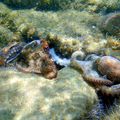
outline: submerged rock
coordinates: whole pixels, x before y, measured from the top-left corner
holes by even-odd
[[[42,77],[38,77],[37,75],[26,74],[18,72],[15,70],[7,68],[8,69],[0,69],[0,105],[1,109],[0,113],[3,112],[7,113],[3,115],[2,116],[2,120],[6,120],[14,117],[14,120],[33,120],[31,119],[38,120],[60,120],[62,119],[67,120],[80,119],[85,119],[86,115],[91,107],[95,101],[96,96],[93,89],[86,84],[82,79],[81,75],[76,71],[72,69],[68,68],[65,68],[59,71],[58,76],[55,80],[57,81],[51,81]],[[8,110],[11,114],[7,114]]]
[[[120,12],[116,13],[112,13],[105,16],[103,18],[101,21],[100,27],[101,31],[108,33],[111,35],[115,36],[119,38],[120,36]]]
[[[120,106],[120,103],[118,106],[117,104],[117,109],[112,109],[112,112],[109,112],[109,114],[105,116],[106,117],[102,120],[110,120],[108,119],[113,120],[119,120],[120,118],[120,108],[119,110]]]

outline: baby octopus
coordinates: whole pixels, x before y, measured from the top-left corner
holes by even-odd
[[[34,48],[29,47],[29,46],[24,49],[23,49],[21,54],[17,60],[16,64],[16,68],[20,71],[28,73],[34,73],[44,76],[46,78],[51,79],[56,77],[57,75],[57,70],[56,66],[49,53],[49,48],[48,44],[45,40],[41,40],[41,42],[39,46]]]
[[[99,102],[97,106],[97,109],[95,109],[96,113],[95,114],[97,117],[102,114],[102,115],[106,113],[109,107],[109,111],[110,109],[115,103],[118,99],[120,95],[120,60],[117,59],[111,56],[102,56],[90,55],[87,57],[86,57],[84,61],[82,60],[78,60],[77,58],[78,56],[82,56],[81,53],[82,52],[76,51],[77,55],[72,55],[71,64],[71,66],[75,68],[80,71],[81,71],[83,78],[88,84],[94,88],[99,100]]]

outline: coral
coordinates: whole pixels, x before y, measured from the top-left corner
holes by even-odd
[[[113,12],[111,11],[119,10],[120,1],[118,0],[113,0],[115,1],[111,0],[88,0],[91,5],[92,3],[92,7],[94,4],[96,7],[95,11],[98,12],[98,11],[105,12]]]
[[[19,7],[31,7],[35,6],[35,5],[38,0],[30,0],[26,1],[22,0],[14,0],[16,1],[12,0],[3,0],[4,3],[10,6]]]
[[[0,9],[1,12],[0,15],[2,19],[0,20],[0,24],[2,28],[3,26],[5,30],[5,28],[7,29],[12,33],[14,34],[11,37],[11,41],[23,41],[27,42],[32,41],[37,35],[37,31],[35,26],[34,28],[34,25],[26,19],[24,18],[22,18],[18,19],[19,13],[16,11],[12,11],[11,13],[11,10],[7,9],[9,10],[6,10],[7,8],[1,4],[0,5],[3,9],[4,10]],[[8,40],[6,41],[5,39],[6,43]],[[7,37],[7,34],[6,35]]]
[[[112,56],[119,59],[120,57],[120,53],[119,55],[120,51],[120,43],[119,39],[118,39],[115,37],[109,37],[111,36],[107,37],[107,42],[104,50],[104,54],[108,56]]]

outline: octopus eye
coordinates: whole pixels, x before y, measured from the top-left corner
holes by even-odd
[[[49,47],[48,46],[43,49],[47,52],[48,50],[49,52]]]

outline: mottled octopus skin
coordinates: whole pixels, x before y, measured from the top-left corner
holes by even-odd
[[[105,96],[119,97],[120,97],[120,84],[116,85],[112,85],[111,87],[104,86],[102,86],[97,90],[101,91],[101,93]]]
[[[91,65],[86,66],[86,64],[85,63],[89,61],[89,60],[85,61],[82,61],[83,64],[80,63],[82,62],[76,60],[76,55],[72,62],[76,64],[72,64],[74,68],[82,68],[87,67],[86,69],[82,69],[82,74],[84,81],[90,85],[90,86],[94,88],[97,95],[98,99],[99,100],[97,105],[95,109],[95,110],[92,111],[92,116],[94,113],[94,116],[98,119],[100,119],[101,115],[105,115],[112,106],[116,105],[116,102],[119,100],[120,96],[120,61],[117,59],[113,57],[109,56],[98,57],[97,59],[90,59],[91,63]],[[98,75],[95,75],[94,70],[95,69],[97,71]],[[81,71],[80,69],[79,71]],[[99,77],[100,76],[102,77]]]
[[[88,76],[84,74],[83,77],[84,80],[91,86],[95,88],[97,88],[101,86],[109,86],[113,85],[113,81],[112,83],[110,80],[98,77],[94,77]]]
[[[57,75],[57,69],[55,65],[52,61],[48,61],[50,62],[46,64],[50,64],[45,66],[45,62],[49,62],[46,60],[46,61],[42,63],[42,69],[41,70],[39,69],[35,69],[30,66],[28,67],[24,67],[18,63],[16,63],[16,68],[20,71],[26,73],[33,73],[44,76],[45,78],[50,79],[55,78]]]
[[[23,50],[23,53],[22,51],[21,55],[17,61],[16,66],[16,68],[20,71],[27,73],[33,73],[41,75],[45,77],[46,78],[51,79],[56,77],[57,75],[57,69],[55,64],[50,55],[48,51],[49,49],[49,47],[46,41],[42,40],[44,41],[41,41],[41,45],[35,49],[28,48],[28,51],[27,49]]]
[[[117,59],[113,57],[109,56],[103,56],[103,57],[96,61],[98,67],[98,71],[103,75],[106,75],[107,78],[114,82],[114,84],[120,83],[120,61]]]

